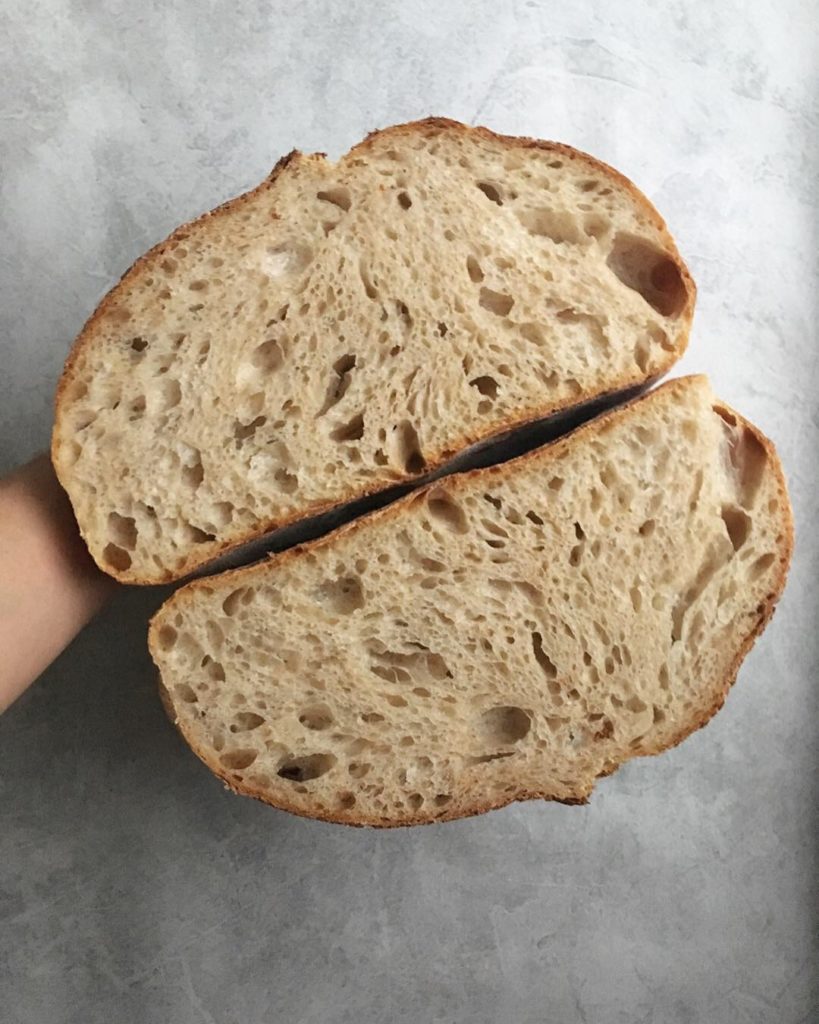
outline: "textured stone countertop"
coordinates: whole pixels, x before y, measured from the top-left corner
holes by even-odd
[[[372,128],[436,112],[510,132],[560,139],[595,153],[632,177],[663,211],[700,287],[691,348],[678,370],[710,373],[716,391],[775,438],[789,477],[798,528],[795,561],[779,612],[745,664],[725,708],[709,726],[660,759],[634,762],[601,784],[586,809],[531,803],[450,825],[381,833],[303,821],[227,793],[184,747],[162,714],[145,645],[145,622],[162,592],[126,591],[0,721],[0,1018],[7,1024],[324,1024],[457,1024],[666,1024],[808,1024],[819,1019],[817,859],[819,615],[819,280],[819,8],[814,0],[655,3],[435,0],[317,2],[168,0],[9,0],[0,20],[0,472],[47,445],[55,380],[72,339],[102,294],[140,253],[185,219],[255,183],[292,147],[338,155]]]

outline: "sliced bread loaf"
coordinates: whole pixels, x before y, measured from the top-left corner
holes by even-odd
[[[167,709],[196,754],[233,789],[299,814],[355,824],[399,825],[466,816],[529,797],[584,803],[598,779],[634,756],[660,753],[703,725],[722,704],[746,652],[764,626],[784,585],[792,544],[791,514],[781,468],[772,445],[760,432],[714,398],[705,377],[681,378],[539,450],[504,465],[443,479],[324,538],[258,565],[193,582],[175,593],[150,624],[150,643]]]
[[[57,397],[52,459],[92,555],[102,568],[123,581],[146,583],[177,578],[253,536],[430,471],[464,446],[586,400],[663,375],[685,349],[694,303],[694,285],[659,214],[631,183],[605,164],[563,145],[502,136],[437,118],[375,132],[337,163],[293,151],[256,189],[176,231],[134,265],[88,321],[68,359]]]

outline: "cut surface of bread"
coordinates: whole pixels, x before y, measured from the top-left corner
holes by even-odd
[[[465,446],[569,406],[653,379],[666,371],[685,349],[694,305],[694,285],[659,214],[628,180],[595,159],[559,144],[507,137],[438,118],[376,132],[334,164],[319,154],[290,153],[261,186],[180,229],[136,263],[88,321],[69,358],[58,390],[52,456],[92,555],[103,569],[123,581],[146,583],[178,578],[226,551],[269,530],[434,469]]]
[[[461,817],[532,797],[584,803],[599,778],[635,756],[655,754],[681,741],[719,710],[746,652],[764,626],[783,587],[792,545],[791,513],[782,472],[773,447],[759,431],[715,399],[704,376],[674,380],[632,404],[596,419],[566,438],[504,465],[445,478],[320,540],[253,566],[188,584],[167,601],[152,621],[149,640],[166,708],[197,755],[232,788],[298,814],[355,824],[392,826]]]

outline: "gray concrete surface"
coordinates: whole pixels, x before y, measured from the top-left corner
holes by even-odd
[[[71,339],[103,293],[136,256],[180,221],[254,183],[292,146],[340,153],[371,128],[435,111],[509,132],[558,138],[591,150],[632,176],[664,211],[700,286],[693,342],[681,368],[708,371],[718,391],[775,437],[788,472],[797,515],[798,547],[788,590],[772,625],[749,658],[724,710],[711,725],[662,759],[632,764],[602,784],[588,809],[526,804],[462,823],[382,834],[304,822],[226,793],[186,750],[162,716],[144,643],[145,619],[161,594],[125,592],[0,722],[0,1019],[8,1024],[423,1022],[625,1024],[675,1022],[807,1024],[817,1020],[817,690],[819,375],[817,261],[819,158],[817,6],[812,2],[562,3],[472,0],[339,3],[187,0],[5,0],[0,21],[0,470],[46,445],[53,388]]]

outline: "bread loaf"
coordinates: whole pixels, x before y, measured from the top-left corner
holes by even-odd
[[[68,360],[57,396],[52,458],[92,555],[102,568],[124,582],[149,583],[177,578],[260,533],[433,470],[464,446],[586,400],[650,380],[666,372],[686,347],[695,289],[660,216],[633,185],[607,165],[563,145],[502,136],[437,118],[376,132],[334,164],[319,154],[290,153],[259,187],[178,230],[136,263],[89,319]]]
[[[401,825],[466,816],[529,797],[584,803],[598,779],[633,757],[663,752],[704,724],[721,707],[744,656],[769,617],[783,586],[792,547],[791,516],[782,472],[772,445],[758,430],[714,398],[703,376],[675,380],[626,407],[602,416],[560,441],[504,465],[443,479],[320,540],[257,565],[191,583],[172,596],[151,622],[150,643],[167,709],[198,756],[233,789],[296,813],[350,824]]]

